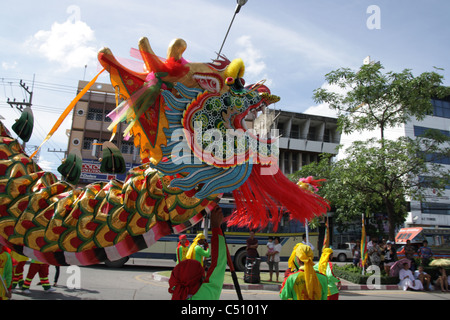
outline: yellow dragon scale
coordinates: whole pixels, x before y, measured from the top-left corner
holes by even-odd
[[[55,265],[65,265],[72,264],[85,265],[98,263],[108,258],[112,259],[127,256],[152,244],[162,236],[175,232],[180,232],[203,217],[202,211],[216,199],[215,195],[202,200],[187,196],[180,189],[167,187],[169,180],[160,178],[157,171],[144,164],[131,170],[125,183],[115,180],[108,183],[100,182],[88,185],[85,189],[77,189],[67,183],[57,180],[53,174],[43,171],[30,159],[24,154],[18,142],[10,137],[6,129],[0,123],[0,241],[17,251],[40,261]]]

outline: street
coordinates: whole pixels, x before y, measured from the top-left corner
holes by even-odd
[[[58,286],[54,292],[45,292],[38,283],[38,276],[34,278],[30,289],[32,294],[14,293],[11,300],[135,300],[170,300],[171,296],[168,292],[168,281],[158,277],[158,272],[170,270],[174,265],[173,261],[163,260],[153,260],[149,266],[126,265],[122,268],[116,269],[109,268],[103,265],[97,265],[86,267],[61,267]],[[439,291],[425,292],[417,292],[398,290],[342,290],[340,294],[340,300],[378,300],[382,301],[395,300],[450,300],[450,293],[443,293]],[[280,301],[277,290],[242,290],[244,300],[265,300]],[[220,300],[237,300],[236,292],[232,289],[223,289]],[[56,268],[51,265],[49,279],[52,285]],[[25,268],[24,277],[28,269],[28,263]],[[262,267],[262,275],[266,272]]]

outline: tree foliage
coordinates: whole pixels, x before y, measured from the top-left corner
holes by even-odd
[[[428,194],[431,187],[439,194],[450,181],[449,171],[437,161],[432,161],[431,157],[450,157],[449,138],[437,130],[431,130],[421,137],[414,139],[403,137],[396,140],[390,140],[385,137],[387,129],[401,125],[413,119],[422,120],[433,111],[431,99],[450,95],[449,88],[442,86],[443,77],[435,72],[427,72],[415,77],[409,69],[399,73],[390,72],[382,73],[383,67],[379,64],[363,65],[357,72],[346,68],[333,71],[326,75],[327,84],[338,86],[344,93],[339,93],[321,88],[314,91],[315,100],[319,103],[328,103],[330,107],[338,112],[338,124],[341,131],[347,133],[375,130],[379,132],[379,139],[375,138],[365,141],[356,141],[345,151],[347,156],[339,161],[332,161],[329,156],[324,156],[321,161],[304,167],[291,177],[311,175],[328,180],[319,192],[336,208],[337,223],[351,220],[360,217],[362,213],[372,214],[381,212],[387,214],[389,227],[389,238],[393,239],[395,235],[395,228],[403,223],[407,213],[407,199],[422,201]]]

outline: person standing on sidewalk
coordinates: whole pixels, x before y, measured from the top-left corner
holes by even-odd
[[[280,238],[279,237],[275,237],[273,251],[268,258],[272,260],[268,261],[269,267],[269,271],[270,277],[269,282],[272,282],[273,276],[273,272],[275,271],[276,278],[276,282],[279,282],[279,271],[280,253],[282,249],[282,246],[280,242]]]
[[[428,266],[431,258],[433,257],[433,253],[430,247],[428,247],[428,241],[424,239],[422,247],[419,248],[417,252],[421,261],[421,265],[426,266]]]
[[[255,237],[255,233],[254,231],[250,231],[249,233],[249,237],[246,241],[247,247],[246,246],[247,256],[249,258],[257,258],[259,255],[257,251],[258,245],[258,241]]]

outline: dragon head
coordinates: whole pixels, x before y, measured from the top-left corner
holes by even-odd
[[[120,92],[125,101],[110,115],[113,120],[111,128],[121,120],[130,124],[125,132],[134,136],[135,145],[140,146],[142,161],[150,160],[153,166],[166,175],[174,177],[170,185],[184,190],[201,189],[196,196],[201,198],[217,193],[230,192],[245,182],[251,172],[253,163],[275,163],[278,156],[276,140],[262,140],[245,126],[245,118],[250,113],[254,113],[279,100],[262,82],[246,87],[244,78],[245,66],[242,59],[228,60],[224,55],[209,63],[195,63],[186,61],[182,56],[187,46],[184,40],[176,39],[170,43],[166,59],[159,58],[153,51],[146,37],[139,40],[139,52],[144,62],[143,72],[139,73],[125,68],[114,57],[109,49],[102,49],[99,54],[99,59],[102,64],[111,74],[111,82]]]
[[[229,60],[222,55],[210,63],[189,62],[182,57],[187,46],[184,40],[176,39],[170,44],[166,59],[159,58],[152,50],[147,38],[142,38],[139,42],[139,56],[144,62],[143,71],[137,72],[124,68],[114,57],[109,49],[102,49],[99,54],[99,61],[111,75],[111,83],[125,100],[109,115],[112,119],[111,130],[120,120],[129,123],[125,133],[134,136],[134,144],[140,148],[142,161],[147,162],[162,175],[174,190],[182,190],[187,197],[204,199],[232,191],[237,209],[229,220],[229,224],[264,227],[270,219],[276,229],[283,207],[290,213],[292,218],[303,219],[324,211],[328,205],[320,198],[311,193],[307,193],[286,178],[278,169],[278,146],[276,138],[263,139],[245,126],[245,119],[250,113],[254,113],[279,100],[261,81],[252,85],[246,85],[244,80],[245,66],[241,59]]]

